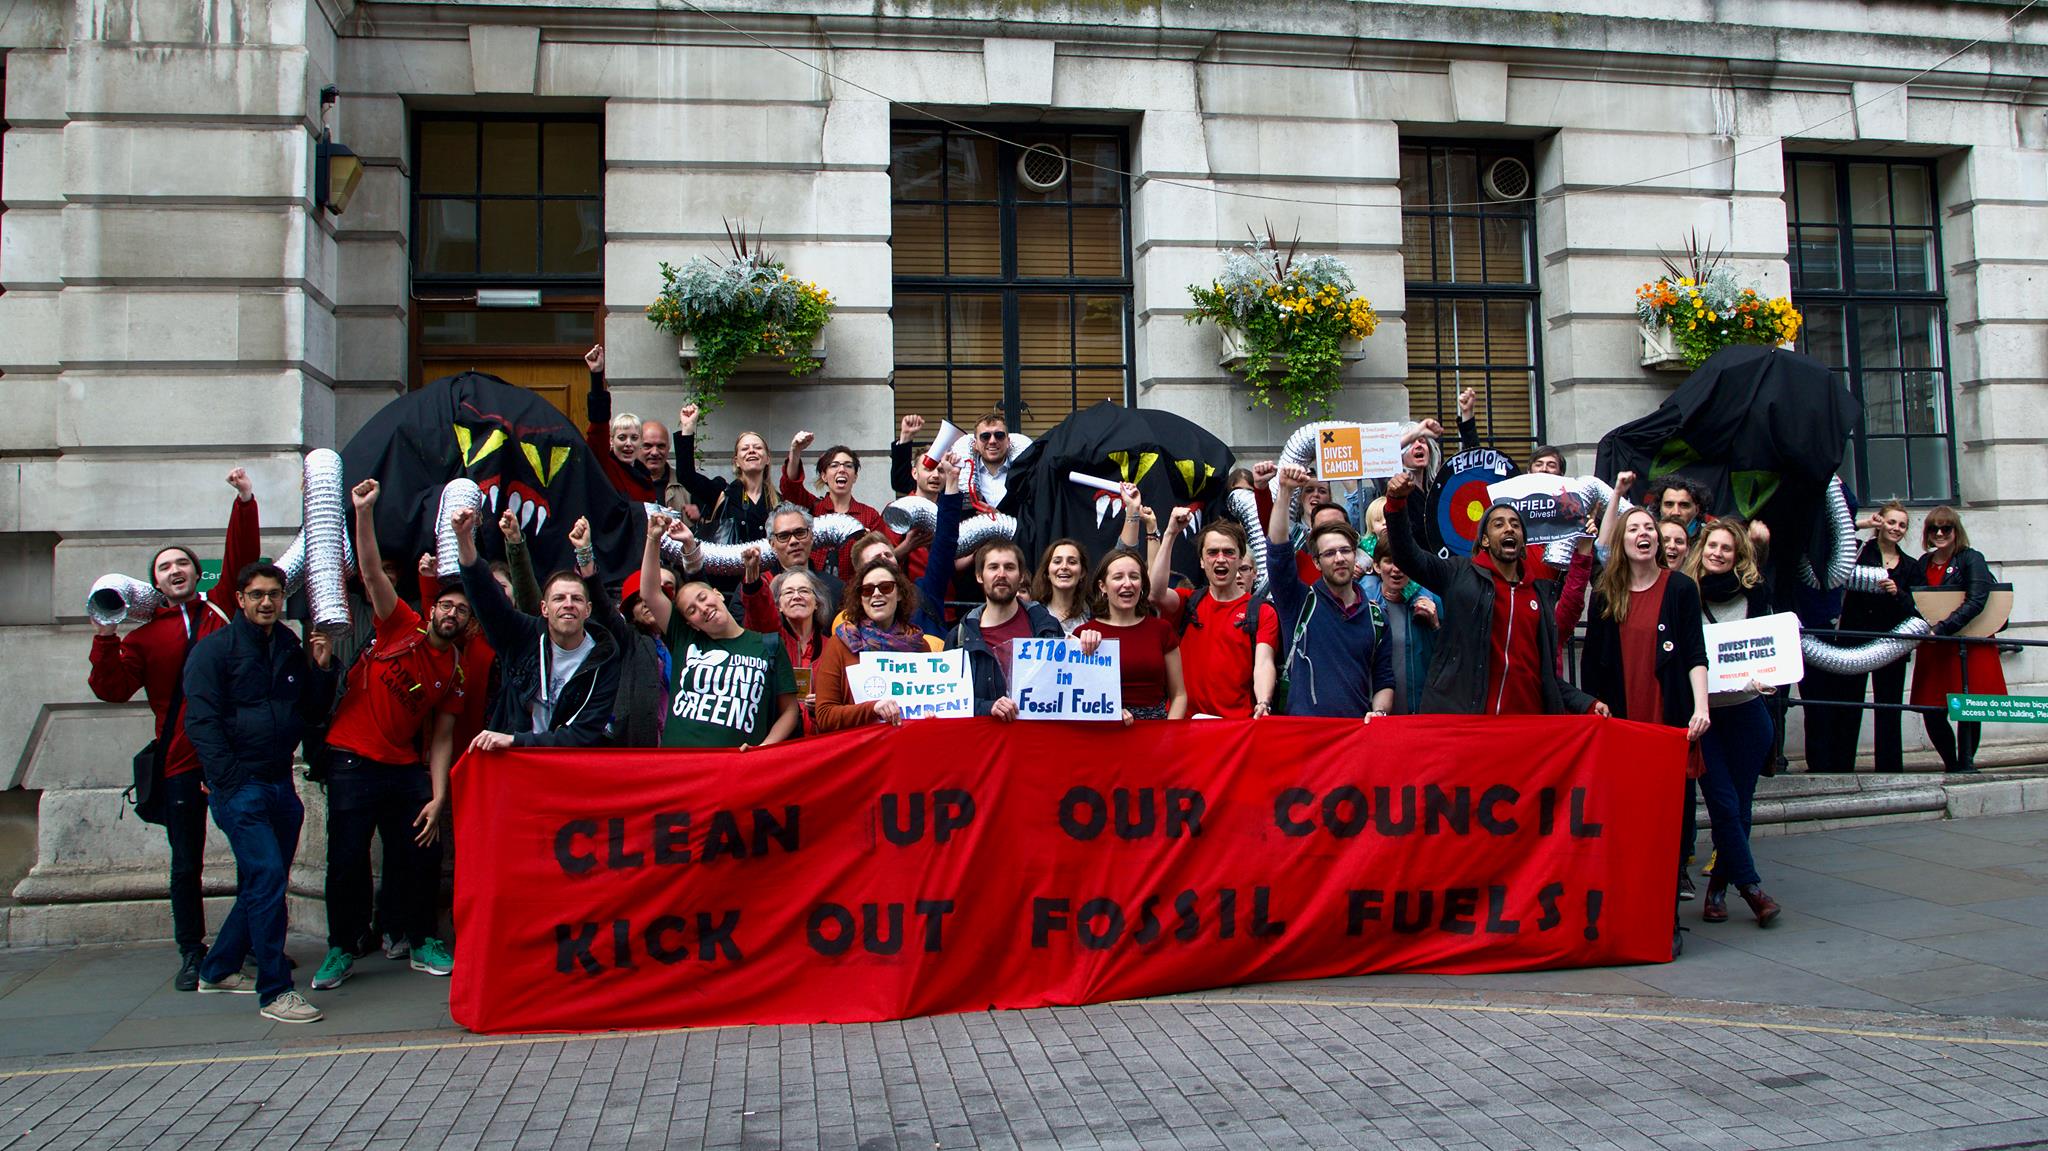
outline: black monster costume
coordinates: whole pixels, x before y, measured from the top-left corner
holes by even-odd
[[[348,483],[375,477],[383,487],[375,512],[378,541],[384,555],[406,561],[433,550],[441,488],[457,476],[472,479],[483,493],[484,513],[477,541],[484,556],[501,559],[504,549],[495,521],[505,509],[518,514],[538,574],[574,566],[567,535],[578,516],[589,516],[601,579],[615,585],[637,567],[645,512],[614,491],[586,446],[581,429],[538,395],[484,373],[468,372],[435,381],[384,406],[341,451]]]

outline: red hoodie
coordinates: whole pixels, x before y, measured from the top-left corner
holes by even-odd
[[[1489,554],[1474,552],[1471,562],[1491,574],[1494,597],[1491,626],[1487,692],[1483,703],[1487,714],[1544,714],[1539,636],[1544,614],[1532,583],[1550,576],[1549,568],[1525,554],[1519,580],[1511,584],[1494,566]]]
[[[181,606],[162,606],[153,617],[124,636],[95,635],[91,646],[88,685],[96,698],[109,703],[127,702],[138,689],[144,692],[153,712],[155,737],[162,739],[173,690],[182,674],[192,644],[223,627],[238,609],[233,579],[243,566],[259,558],[261,545],[256,500],[235,500],[223,550],[222,574],[212,587]],[[173,776],[200,769],[198,756],[184,733],[182,707],[165,755],[165,776]]]

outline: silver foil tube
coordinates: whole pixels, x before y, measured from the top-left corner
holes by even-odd
[[[348,538],[349,501],[344,482],[340,455],[329,449],[316,449],[308,454],[304,463],[303,531],[307,592],[313,626],[322,631],[343,631],[351,625],[346,580],[352,561]]]
[[[453,521],[456,515],[463,510],[476,511],[481,522],[483,499],[478,485],[465,477],[458,477],[448,481],[442,489],[436,519],[436,560],[437,574],[444,578],[458,575],[460,568],[460,542]]]
[[[1245,531],[1254,573],[1254,590],[1264,589],[1268,582],[1269,542],[1264,524],[1260,522],[1255,492],[1237,487],[1226,492],[1221,503],[1223,513],[1240,524]],[[1171,546],[1171,541],[1162,541],[1162,546]]]
[[[1893,629],[1889,637],[1872,640],[1853,647],[1834,646],[1811,634],[1802,635],[1801,643],[1803,659],[1807,667],[1842,675],[1867,674],[1894,662],[1910,653],[1920,640],[1931,633],[1932,627],[1925,619],[1916,616],[1904,621]]]
[[[101,577],[93,583],[87,597],[86,614],[98,626],[112,626],[124,621],[144,622],[154,617],[155,612],[169,601],[151,583],[113,572]]]
[[[901,537],[918,528],[930,531],[936,531],[937,511],[936,503],[927,497],[913,495],[900,498],[885,506],[881,514],[886,526]]]
[[[1825,493],[1825,526],[1830,535],[1828,542],[1828,568],[1824,575],[1815,571],[1809,559],[1802,557],[1799,561],[1799,575],[1806,586],[1819,590],[1848,587],[1858,575],[1855,562],[1857,550],[1854,520],[1840,478],[1831,475]],[[1869,587],[1858,587],[1853,590],[1875,590],[1876,581],[1869,581]]]
[[[305,566],[304,535],[303,530],[274,562],[286,575],[286,587],[288,595],[295,594],[303,587],[305,578]]]
[[[1588,509],[1598,507],[1604,510],[1608,503],[1615,498],[1614,489],[1594,475],[1569,479],[1566,486],[1568,492],[1578,495]],[[1544,563],[1562,572],[1571,563],[1578,538],[1584,538],[1580,535],[1552,541],[1543,548]],[[1634,507],[1633,502],[1623,498],[1617,516]]]
[[[827,513],[814,516],[812,528],[813,548],[833,551],[869,530],[861,521],[850,515],[838,513]],[[772,558],[772,553],[763,553]]]
[[[1014,540],[1017,535],[1017,522],[1013,516],[998,513],[992,516],[985,513],[975,513],[962,518],[955,554],[970,554],[984,543],[995,539]]]

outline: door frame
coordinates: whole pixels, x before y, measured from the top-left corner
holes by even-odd
[[[424,361],[463,358],[514,360],[557,360],[565,358],[582,359],[588,348],[557,344],[463,344],[437,345],[430,355],[422,340],[423,319],[428,313],[477,310],[475,294],[449,297],[415,297],[408,319],[409,345],[407,392],[417,390],[429,383],[424,377]],[[608,312],[599,291],[582,292],[547,292],[539,306],[505,311],[550,312],[587,312],[592,314],[600,345]],[[572,419],[580,420],[578,413],[568,413]]]

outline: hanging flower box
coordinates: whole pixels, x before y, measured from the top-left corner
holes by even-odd
[[[1231,371],[1240,371],[1249,360],[1249,352],[1243,332],[1232,328],[1221,328],[1222,346],[1217,362],[1219,366]],[[1347,337],[1339,341],[1339,358],[1344,362],[1358,362],[1365,358],[1364,338]]]
[[[1658,371],[1690,372],[1691,368],[1686,362],[1685,356],[1678,348],[1675,336],[1668,323],[1654,326],[1640,325],[1639,332],[1642,343],[1640,366]]]
[[[1251,407],[1283,406],[1291,417],[1326,418],[1333,409],[1333,397],[1342,384],[1343,364],[1363,358],[1362,341],[1373,333],[1379,320],[1367,299],[1357,293],[1347,265],[1327,254],[1296,261],[1299,238],[1283,250],[1270,232],[1227,254],[1221,274],[1211,284],[1188,287],[1195,306],[1187,318],[1190,323],[1214,322],[1222,334],[1220,365],[1243,377],[1251,392]]]
[[[1667,274],[1638,288],[1636,309],[1643,340],[1642,366],[1658,370],[1691,371],[1721,349],[1738,344],[1792,346],[1804,321],[1787,297],[1764,298],[1756,288],[1740,286],[1733,271],[1695,234],[1688,243],[1684,269],[1666,259]]]
[[[696,255],[679,268],[664,262],[659,266],[664,285],[647,311],[649,321],[678,339],[678,353],[693,386],[691,401],[708,411],[719,407],[726,380],[739,373],[782,372],[795,376],[817,371],[823,358],[822,332],[835,306],[828,292],[813,283],[799,280],[742,229],[736,232],[727,224],[733,257],[722,262]]]
[[[763,352],[743,358],[733,371],[732,375],[790,374],[788,359]],[[677,344],[679,361],[684,370],[694,372],[700,357],[696,338],[688,334],[677,335]],[[806,353],[807,358],[822,362],[827,357],[825,333],[820,332]]]

